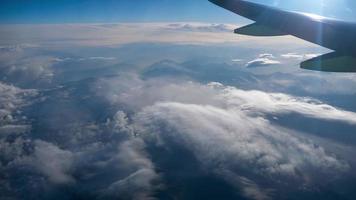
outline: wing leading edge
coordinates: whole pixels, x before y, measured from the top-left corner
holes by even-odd
[[[322,56],[302,63],[302,68],[321,71],[338,72],[356,72],[356,58],[356,23],[345,22],[339,20],[321,17],[316,15],[297,12],[287,11],[243,0],[208,0],[217,5],[249,19],[255,21],[255,23],[235,30],[235,33],[256,36],[268,36],[291,35],[327,48],[335,51],[332,55],[333,62],[330,62],[330,56]],[[323,63],[328,63],[327,67],[319,66]],[[344,58],[348,58],[346,63]],[[337,61],[344,61],[340,63]],[[312,66],[317,64],[318,66]]]

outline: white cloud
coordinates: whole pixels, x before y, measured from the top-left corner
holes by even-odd
[[[281,64],[281,62],[277,60],[275,60],[275,57],[271,54],[260,54],[259,57],[253,60],[248,62],[246,65],[247,68],[252,68],[268,66],[272,65],[276,65]]]
[[[126,74],[119,79],[103,79],[96,82],[94,90],[97,92],[97,96],[106,99],[109,103],[114,105],[119,104],[123,104],[127,108],[134,110],[138,110],[146,106],[150,106],[159,101],[169,101],[173,100],[181,102],[190,103],[201,102],[199,103],[214,104],[213,96],[214,98],[215,91],[208,87],[192,82],[183,82],[180,80],[172,80],[158,79],[143,81],[136,75],[130,74]],[[206,98],[202,98],[203,95]]]
[[[34,166],[37,170],[47,176],[50,182],[57,184],[64,184],[73,183],[74,179],[71,175],[71,171],[73,168],[74,156],[72,152],[60,149],[60,148],[50,143],[41,140],[37,140],[35,143],[35,149],[33,157],[31,159],[29,164]]]
[[[240,59],[233,59],[230,61],[234,62],[238,62],[236,63],[241,62],[244,60]]]
[[[299,113],[304,116],[319,119],[331,120],[336,121],[340,121],[351,124],[356,124],[356,113],[342,110],[329,105],[323,103],[317,100],[310,98],[295,97],[290,95],[279,93],[268,93],[260,91],[249,91],[239,90],[235,88],[231,87],[227,87],[221,96],[228,105],[232,105],[252,115],[261,114],[277,114]]]
[[[46,84],[50,83],[54,75],[52,66],[60,60],[56,57],[45,55],[37,55],[33,49],[34,48],[21,47],[23,46],[19,45],[13,50],[8,50],[0,55],[0,69],[1,75],[0,80],[8,82],[23,87],[29,87],[29,85],[37,83],[41,83]]]
[[[304,56],[299,54],[293,53],[289,53],[285,54],[282,54],[281,57],[286,58],[291,58],[301,60],[305,57]]]
[[[125,112],[119,111],[109,120],[105,123],[101,124],[90,124],[74,122],[65,126],[71,127],[64,130],[64,134],[60,131],[55,131],[48,134],[45,133],[41,135],[48,141],[33,139],[31,135],[19,136],[13,141],[0,138],[0,175],[8,178],[4,182],[9,182],[17,178],[10,175],[14,173],[18,174],[25,183],[24,189],[19,190],[23,192],[34,184],[41,192],[46,188],[56,188],[64,185],[74,190],[84,185],[89,188],[95,187],[95,189],[80,191],[78,195],[86,195],[89,193],[103,199],[115,199],[124,197],[128,199],[148,199],[152,195],[154,191],[160,187],[160,176],[156,173],[154,165],[145,151],[145,144],[141,139],[134,136],[132,130],[133,128],[129,122]],[[8,189],[12,191],[18,190],[15,186],[12,186]]]
[[[24,50],[24,49],[31,48],[37,48],[40,46],[33,44],[28,44],[24,43],[24,44],[5,45],[0,46],[0,52],[4,53],[13,52],[20,52]]]
[[[227,32],[232,33],[236,26],[228,24],[216,24],[198,23],[177,23],[173,24],[168,24],[167,26],[168,30],[183,31],[192,32],[196,31],[197,32],[218,32],[216,33]]]
[[[143,81],[134,75],[126,75],[122,78],[116,79],[105,79],[98,81],[95,85],[95,91],[97,91],[97,95],[106,98],[112,104],[124,104],[130,108],[138,110],[144,107],[153,105],[158,102],[177,102],[189,104],[211,105],[219,107],[233,106],[235,109],[239,109],[245,113],[253,115],[264,116],[268,114],[277,115],[293,113],[298,113],[304,116],[318,119],[338,121],[350,124],[356,124],[356,113],[347,111],[334,107],[312,98],[304,97],[298,97],[281,93],[271,93],[255,90],[243,90],[232,87],[228,87],[215,82],[204,85],[192,82],[184,82],[172,80],[159,79]]]
[[[30,104],[31,102],[29,98],[33,97],[37,94],[37,90],[27,90],[21,89],[17,87],[5,84],[0,82],[0,134],[2,136],[14,133],[24,133],[30,129],[30,125],[22,125],[18,123],[20,122],[24,116],[20,116],[22,107]]]
[[[41,80],[41,79],[45,80],[49,80],[52,78],[53,74],[52,69],[50,68],[52,65],[56,60],[56,58],[44,56],[39,56],[35,57],[21,59],[19,63],[18,60],[13,63],[10,64],[10,66],[6,72],[5,76],[20,76],[21,81],[30,81]]]
[[[282,58],[291,59],[302,60],[306,60],[322,55],[320,54],[304,54],[292,53],[288,53],[286,54],[282,54],[281,56]]]
[[[262,53],[264,54],[260,54],[259,57],[260,58],[266,58],[272,59],[276,58],[272,55],[274,54],[266,53]]]
[[[83,58],[77,59],[80,61],[93,60],[97,60],[101,61],[99,60],[106,61],[116,60],[116,58],[114,57],[104,57],[96,56],[98,57],[93,57]]]
[[[79,45],[77,46],[106,46],[119,45],[131,43],[148,42],[156,42],[186,44],[200,44],[204,45],[211,44],[237,44],[242,47],[251,47],[251,43],[257,43],[265,48],[272,47],[276,47],[276,40],[272,38],[262,38],[246,36],[238,36],[231,31],[238,26],[230,24],[218,24],[187,22],[181,22],[179,23],[131,23],[109,24],[80,24],[34,25],[3,25],[0,29],[0,44],[8,44],[29,43],[38,44],[42,46],[55,46],[57,47]],[[286,47],[307,46],[315,46],[290,36],[278,38],[278,47],[282,46]],[[20,38],[15,37],[8,32],[15,33],[22,33]]]
[[[314,144],[310,141],[293,136],[288,129],[283,130],[269,123],[266,119],[259,117],[251,117],[233,107],[225,109],[210,106],[176,103],[160,103],[146,108],[139,114],[137,119],[141,127],[145,127],[144,134],[149,134],[156,133],[155,137],[160,137],[159,141],[168,142],[167,146],[172,141],[178,142],[184,147],[192,151],[201,162],[209,168],[214,169],[218,166],[232,170],[239,167],[250,170],[255,173],[261,175],[268,174],[277,176],[280,175],[293,177],[297,179],[302,178],[297,175],[301,173],[305,176],[314,176],[307,170],[316,169],[326,172],[343,171],[349,167],[331,155],[325,152],[323,148]],[[160,129],[157,127],[167,127]]]
[[[124,133],[128,135],[129,136],[134,136],[134,134],[131,126],[130,126],[128,118],[126,114],[122,111],[118,111],[113,117],[112,119],[107,119],[106,123],[105,124],[109,129],[117,133],[123,134]]]
[[[115,81],[102,78],[92,89],[98,96],[94,96],[83,88],[73,98],[77,84],[51,90],[52,95],[59,91],[69,97],[63,102],[54,98],[50,101],[45,101],[44,116],[49,112],[56,113],[53,108],[60,109],[58,102],[78,105],[90,98],[105,108],[123,107],[136,117],[132,118],[121,111],[105,122],[83,122],[81,118],[65,124],[49,117],[47,122],[61,127],[52,132],[38,134],[49,141],[33,140],[32,135],[18,138],[14,141],[0,140],[0,169],[20,168],[25,161],[50,182],[56,184],[84,183],[90,186],[100,183],[104,197],[125,197],[137,199],[148,199],[157,188],[160,177],[157,173],[153,162],[144,150],[146,145],[151,145],[151,136],[158,140],[159,145],[168,145],[173,141],[178,143],[196,156],[205,169],[242,188],[246,196],[256,199],[268,199],[269,191],[261,187],[249,177],[242,177],[238,170],[244,168],[250,173],[261,176],[290,177],[307,182],[312,181],[315,174],[309,170],[317,170],[322,174],[341,173],[348,169],[348,164],[325,150],[316,143],[302,136],[296,136],[291,130],[280,127],[267,120],[267,114],[279,117],[293,113],[297,113],[315,119],[337,121],[343,123],[356,124],[355,113],[342,110],[312,99],[295,97],[290,95],[257,91],[245,91],[215,83],[205,85],[177,80],[155,80],[143,81],[135,75],[126,77]],[[183,24],[184,34],[169,29],[167,23],[152,24],[86,25],[38,25],[38,30],[31,29],[30,40],[35,40],[41,33],[46,44],[71,45],[113,45],[134,42],[161,42],[210,44],[214,43],[225,44],[231,42],[242,46],[257,40],[246,37],[241,38],[229,33],[223,33],[231,27],[224,25],[201,25]],[[20,108],[28,103],[27,98],[36,95],[36,90],[25,90],[0,83],[0,137],[15,132],[21,134],[28,131],[32,127],[25,125],[14,125],[22,114]],[[25,48],[16,46],[1,49],[7,52],[2,58],[10,60],[6,73],[16,78],[19,73],[22,78],[31,81],[39,78],[52,79],[51,65],[66,60],[53,57],[32,57],[22,53]],[[261,54],[254,64],[265,65],[280,64],[272,54]],[[85,60],[114,60],[114,57],[97,57],[78,58]],[[27,181],[31,182],[39,174],[31,174]],[[110,102],[111,107],[101,101],[103,97]],[[77,110],[67,110],[64,112],[81,112],[82,107]],[[281,43],[295,43],[288,40]],[[45,33],[36,32],[45,29]],[[137,31],[142,29],[148,32]],[[20,61],[16,58],[25,58]],[[5,169],[0,175],[5,174]]]
[[[141,80],[135,75],[118,78],[103,78],[90,86],[88,98],[108,100],[111,106],[103,104],[108,107],[120,107],[129,110],[130,117],[120,110],[105,122],[100,123],[84,122],[80,120],[64,125],[69,128],[41,135],[49,141],[34,141],[34,152],[28,156],[28,163],[53,184],[70,184],[74,187],[84,184],[91,186],[99,182],[101,191],[93,191],[94,195],[98,192],[104,199],[126,196],[130,198],[150,198],[161,184],[160,180],[161,176],[157,173],[155,164],[145,150],[145,146],[157,144],[171,149],[173,142],[194,155],[205,170],[240,188],[247,197],[258,199],[269,199],[269,190],[263,187],[251,174],[269,179],[272,175],[275,181],[287,177],[306,183],[316,181],[315,177],[321,174],[332,178],[334,174],[341,174],[349,169],[348,164],[305,136],[297,136],[294,131],[275,125],[267,119],[266,114],[282,118],[285,114],[296,113],[316,119],[338,121],[342,123],[356,124],[356,114],[339,109],[312,99],[296,97],[290,95],[257,91],[246,91],[216,83],[206,85],[178,80]],[[7,153],[8,160],[22,160],[24,142],[19,142],[18,148],[9,149]],[[0,140],[0,150],[7,148],[13,144]],[[22,163],[10,165],[7,169],[19,167]],[[64,93],[69,92],[64,88],[54,92]],[[73,98],[72,102],[81,102],[82,98]],[[48,107],[58,105],[54,100]],[[77,93],[73,86],[72,93]],[[249,173],[241,173],[244,169]]]
[[[26,103],[23,98],[29,96],[35,95],[37,93],[36,90],[27,90],[21,89],[17,87],[0,82],[0,109],[12,111],[17,109],[19,107]]]
[[[295,97],[290,95],[257,91],[247,91],[225,86],[219,83],[213,83],[206,85],[202,85],[195,83],[168,83],[163,80],[144,81],[129,79],[125,80],[99,81],[96,87],[103,88],[98,95],[103,95],[113,104],[124,105],[128,108],[133,108],[138,112],[134,118],[133,129],[137,135],[143,137],[149,146],[155,144],[169,147],[173,143],[193,153],[208,170],[220,175],[229,181],[232,176],[223,175],[222,170],[232,173],[239,177],[239,171],[244,170],[266,178],[272,176],[276,179],[288,177],[307,183],[311,183],[318,180],[319,175],[326,174],[331,177],[349,170],[349,166],[346,162],[327,151],[316,142],[298,134],[294,131],[274,124],[268,120],[266,116],[284,117],[289,114],[298,113],[306,117],[329,121],[339,121],[343,123],[356,124],[356,113],[345,111],[331,106],[310,98]],[[242,184],[241,180],[237,178],[233,180],[240,180],[237,185],[246,189],[247,196],[256,196],[256,199],[266,199],[268,195],[268,190],[259,189],[258,184]],[[116,87],[125,83],[128,87]]]
[[[135,172],[129,176],[112,184],[106,191],[105,189],[105,195],[104,193],[103,197],[108,198],[113,198],[134,199],[153,199],[153,198],[149,196],[152,195],[153,189],[152,185],[152,181],[156,179],[157,178],[157,174],[152,170],[148,169],[142,169]]]
[[[221,85],[216,83],[209,86],[217,89],[215,96],[203,96],[218,101],[209,105],[202,103],[180,103],[176,101],[168,101],[157,103],[151,106],[145,106],[135,119],[135,129],[150,145],[169,146],[173,143],[192,152],[205,168],[212,171],[237,187],[242,188],[243,193],[248,197],[255,199],[269,199],[270,193],[268,188],[261,189],[258,184],[251,181],[246,178],[241,178],[242,172],[246,170],[253,174],[267,178],[272,177],[276,182],[287,177],[303,182],[308,185],[319,181],[319,175],[326,174],[330,177],[349,170],[349,165],[332,154],[325,151],[323,147],[302,136],[296,136],[292,130],[286,129],[270,123],[263,115],[269,113],[275,113],[299,112],[318,118],[318,112],[324,112],[321,117],[336,120],[340,117],[346,121],[356,121],[356,113],[349,113],[335,108],[331,109],[300,99],[292,97],[286,98],[279,95],[257,92],[259,94],[254,96],[254,91],[249,92],[231,88],[225,88]],[[254,108],[256,104],[261,105]],[[190,100],[194,102],[194,97]],[[177,94],[184,95],[182,92]]]
[[[119,165],[118,167],[121,172],[128,172],[125,177],[111,184],[108,188],[103,191],[103,198],[108,198],[139,199],[149,199],[155,189],[158,189],[159,185],[158,183],[159,177],[157,173],[155,172],[153,163],[147,157],[143,152],[142,148],[144,143],[138,139],[122,143],[119,148],[118,155],[114,158],[115,162]],[[153,182],[156,181],[156,184]]]

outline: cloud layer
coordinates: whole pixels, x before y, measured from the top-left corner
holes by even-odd
[[[328,182],[349,173],[352,166],[340,156],[328,151],[319,143],[294,130],[275,124],[272,118],[283,118],[294,113],[310,118],[327,122],[335,121],[352,125],[356,125],[356,114],[323,103],[314,99],[298,97],[285,94],[243,90],[213,82],[208,84],[169,79],[158,79],[142,80],[138,75],[126,75],[121,77],[103,78],[96,81],[90,80],[40,93],[42,101],[32,102],[31,106],[40,115],[32,114],[33,119],[42,121],[41,128],[35,126],[33,131],[20,134],[13,141],[3,135],[0,141],[1,152],[1,176],[12,177],[3,183],[8,186],[1,188],[2,193],[9,197],[13,196],[19,177],[13,174],[19,174],[24,183],[18,192],[23,195],[26,190],[32,190],[31,197],[41,199],[54,198],[55,192],[76,191],[78,196],[103,199],[150,199],[178,183],[169,179],[180,169],[169,169],[164,163],[176,162],[175,158],[191,156],[183,165],[193,169],[181,178],[193,177],[194,173],[209,177],[213,176],[241,192],[243,196],[254,199],[266,199],[274,197],[274,191],[284,187],[286,191],[298,190],[301,185],[312,188],[320,181]],[[91,112],[84,107],[70,108],[79,104],[97,108],[105,115],[104,120],[97,120],[98,111]],[[58,107],[70,116],[79,116],[70,119],[53,117],[53,113],[58,113]],[[171,157],[157,157],[157,151],[174,155]],[[40,197],[43,190],[54,190],[54,193],[46,193],[47,197]],[[287,182],[297,188],[283,186]],[[36,184],[36,190],[30,185],[33,180]],[[195,164],[201,167],[194,168]]]
[[[326,130],[327,125],[339,125],[343,131],[356,127],[356,113],[310,97],[302,97],[306,94],[316,96],[323,93],[315,84],[325,89],[324,93],[334,90],[350,97],[354,92],[352,86],[354,82],[352,75],[319,75],[308,73],[289,74],[281,73],[263,74],[259,75],[240,64],[249,58],[251,67],[290,64],[306,58],[308,54],[282,52],[298,52],[301,43],[288,37],[279,38],[281,43],[274,44],[274,39],[256,39],[232,34],[235,25],[196,23],[146,23],[138,24],[12,25],[0,30],[0,65],[1,76],[0,92],[0,194],[6,199],[158,199],[167,198],[190,199],[207,199],[224,194],[227,199],[287,199],[292,192],[296,198],[315,195],[323,196],[325,190],[342,195],[351,194],[347,188],[340,193],[339,187],[328,186],[336,183],[342,186],[354,181],[354,157],[346,155],[355,148],[340,145],[340,140],[332,140],[326,135],[330,132],[339,138],[338,129]],[[316,122],[318,134],[291,126],[292,123],[310,125]],[[251,43],[257,43],[273,54],[261,54],[260,50],[251,50]],[[345,138],[356,141],[355,136],[343,133]],[[231,58],[245,58],[229,65]],[[11,37],[13,32],[22,33],[21,37]]]
[[[189,22],[183,23],[130,23],[108,24],[74,24],[40,25],[2,25],[0,31],[0,45],[28,43],[45,46],[71,46],[75,45],[80,46],[109,46],[143,42],[159,42],[183,44],[228,44],[238,44],[241,46],[250,47],[251,42],[257,42],[266,47],[274,46],[274,39],[263,38],[263,39],[244,36],[238,36],[233,34],[233,30],[238,26],[230,24],[216,24]],[[288,36],[278,39],[279,44],[285,44],[286,47],[290,46],[301,45],[314,46],[297,39]],[[14,33],[21,33],[21,38],[13,37]]]
[[[211,83],[207,85],[191,84],[160,84],[156,82],[146,83],[138,81],[129,85],[136,85],[134,89],[128,88],[121,92],[126,96],[112,96],[117,90],[110,90],[112,86],[116,85],[120,82],[100,82],[110,91],[115,92],[106,97],[112,102],[123,103],[130,107],[140,110],[133,119],[133,124],[135,132],[146,140],[149,146],[155,145],[169,149],[178,146],[191,152],[205,169],[236,185],[246,191],[245,195],[252,198],[264,199],[270,196],[267,189],[261,189],[256,182],[250,181],[256,176],[272,181],[293,180],[298,184],[312,185],[322,180],[325,175],[329,177],[336,177],[349,171],[350,167],[348,163],[338,158],[333,154],[328,152],[321,146],[294,131],[275,124],[266,117],[270,115],[277,117],[282,117],[287,114],[297,113],[315,119],[355,124],[356,120],[356,114],[339,109],[308,98],[303,98],[282,94],[240,90],[233,87],[226,87],[218,83]],[[245,175],[247,170],[250,175]]]

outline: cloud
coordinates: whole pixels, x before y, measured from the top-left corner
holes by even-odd
[[[268,186],[262,187],[260,182],[255,183],[243,181],[238,178],[231,179],[233,174],[237,177],[245,176],[244,171],[267,179],[282,180],[293,179],[300,184],[312,185],[323,179],[325,174],[332,178],[349,171],[350,165],[345,161],[328,152],[318,143],[295,131],[276,124],[269,120],[271,115],[280,118],[284,118],[288,115],[297,113],[306,118],[328,121],[336,121],[347,124],[356,125],[356,113],[346,111],[331,106],[310,98],[297,97],[280,93],[270,93],[259,91],[247,91],[225,86],[219,83],[211,83],[207,85],[203,85],[192,82],[188,83],[168,83],[163,80],[142,81],[130,78],[121,81],[117,80],[99,81],[95,87],[106,88],[97,95],[103,95],[113,104],[125,105],[126,108],[132,108],[137,113],[133,118],[133,130],[135,134],[143,137],[148,146],[158,145],[169,149],[178,146],[192,153],[206,169],[246,190],[246,196],[254,196],[258,199],[266,199],[270,194]],[[118,89],[117,85],[126,84],[130,86]],[[247,176],[246,179],[257,180],[252,176]]]
[[[77,59],[80,61],[93,60],[97,60],[101,61],[100,60],[104,61],[108,61],[115,60],[118,58],[112,57],[104,57],[96,56],[98,57],[93,57],[83,58]]]
[[[12,111],[17,109],[21,106],[25,104],[26,104],[24,98],[32,96],[37,94],[37,90],[27,89],[23,89],[10,85],[0,82],[0,109]]]
[[[168,24],[167,26],[169,30],[181,31],[194,32],[218,32],[216,33],[224,32],[228,32],[232,33],[232,32],[235,28],[235,26],[234,25],[226,24],[214,24],[194,23],[185,23],[187,24],[181,23],[176,23],[174,24]]]
[[[0,138],[9,134],[13,134],[17,133],[21,134],[29,130],[30,126],[26,124],[21,124],[26,117],[21,115],[21,108],[31,104],[31,98],[35,97],[39,93],[35,90],[26,90],[0,82]]]
[[[142,152],[142,149],[138,149],[137,143],[141,146],[143,145],[141,140],[133,140],[135,141],[126,142],[122,144],[119,148],[118,154],[116,158],[115,158],[121,166],[119,167],[121,171],[125,171],[129,170],[132,171],[129,175],[111,184],[108,188],[103,191],[102,198],[106,198],[135,199],[151,199],[150,197],[153,193],[153,191],[159,188],[158,182],[159,178],[158,174],[155,172],[153,164]],[[156,182],[156,185],[153,183]]]
[[[163,141],[169,144],[173,141],[178,142],[183,146],[193,152],[201,162],[209,168],[214,169],[218,166],[232,170],[240,167],[250,170],[259,175],[268,174],[272,176],[289,176],[297,179],[302,178],[297,175],[301,173],[305,176],[313,176],[309,169],[317,169],[326,172],[343,171],[349,168],[348,166],[331,155],[328,155],[323,148],[314,144],[310,141],[296,137],[288,133],[288,130],[279,129],[270,124],[266,119],[258,117],[249,117],[244,113],[234,109],[233,107],[229,109],[223,109],[211,106],[195,105],[191,104],[171,103],[159,103],[153,106],[146,108],[138,116],[137,120],[144,128],[149,124],[148,129],[143,129],[146,135],[154,131],[157,135],[152,137],[159,137],[159,141]],[[156,129],[159,127],[165,127],[167,128]]]
[[[106,194],[102,195],[106,198],[108,197],[112,198],[129,199],[153,199],[153,198],[149,196],[151,195],[152,183],[151,181],[155,179],[157,175],[154,171],[146,169],[142,169],[138,171],[137,171],[124,179],[116,182],[111,185],[110,186],[104,193]]]
[[[277,60],[275,60],[275,57],[271,54],[260,54],[259,57],[253,60],[248,62],[246,65],[247,68],[252,68],[268,66],[272,65],[276,65],[281,64],[281,62]]]
[[[238,26],[230,24],[218,24],[187,22],[180,23],[131,23],[109,24],[78,24],[74,25],[68,24],[46,25],[3,25],[0,29],[0,44],[9,44],[28,43],[35,44],[46,47],[51,46],[61,47],[82,46],[109,46],[109,47],[126,44],[143,42],[148,43],[152,42],[157,43],[194,44],[206,45],[209,44],[237,44],[240,46],[251,47],[251,42],[256,42],[265,47],[275,47],[275,39],[260,38],[245,36],[237,36],[231,32]],[[293,47],[301,45],[306,46],[312,45],[289,36],[279,38],[278,46]],[[13,37],[15,36],[8,33],[23,33],[21,38]]]
[[[304,54],[292,53],[288,53],[286,54],[282,54],[281,56],[282,58],[291,59],[302,60],[306,60],[322,55],[320,54]]]
[[[4,136],[12,134],[23,134],[27,132],[31,129],[31,126],[29,125],[14,125],[6,124],[8,125],[4,125],[0,126],[0,133],[3,137]],[[7,117],[11,116],[12,115],[7,115]]]
[[[28,145],[28,141],[21,137],[19,137],[14,139],[14,141],[8,141],[2,138],[1,137],[0,144],[0,159],[1,157],[0,168],[3,173],[0,172],[3,176],[3,174],[8,166],[11,167],[11,162],[15,162],[20,159],[24,156],[26,156],[26,152],[24,150],[26,145]]]
[[[293,131],[276,126],[263,117],[251,116],[238,108],[231,106],[224,108],[208,105],[165,102],[146,107],[139,113],[135,119],[138,134],[146,138],[147,144],[162,146],[174,152],[174,146],[178,146],[193,154],[205,170],[215,174],[243,191],[244,196],[254,199],[273,199],[273,185],[289,180],[297,181],[297,185],[303,184],[307,187],[314,185],[323,179],[324,174],[328,176],[329,180],[349,170],[350,166],[345,162],[337,158],[312,141],[305,138],[294,135]],[[273,184],[264,186],[261,180],[267,180]],[[244,179],[235,177],[248,176]],[[245,181],[252,179],[258,182]]]
[[[310,98],[295,97],[290,95],[279,93],[268,93],[260,91],[249,91],[239,90],[233,87],[229,87],[225,89],[225,93],[221,97],[230,105],[234,105],[242,110],[247,113],[250,113],[251,115],[266,114],[280,114],[297,113],[301,114],[306,117],[336,121],[340,121],[351,124],[356,124],[356,113],[342,110],[329,105],[323,103],[317,100]]]
[[[45,56],[39,56],[37,57],[25,58],[11,64],[4,72],[6,79],[13,79],[17,81],[15,82],[23,82],[27,83],[33,81],[37,81],[41,80],[45,82],[50,82],[53,76],[53,73],[51,67],[56,60],[56,58],[49,57]]]
[[[33,190],[26,198],[38,198],[47,188],[46,198],[55,198],[56,191],[62,194],[68,194],[68,190],[75,191],[77,196],[90,196],[100,199],[149,199],[160,186],[160,177],[156,171],[153,163],[145,151],[145,144],[141,139],[134,136],[126,114],[119,110],[112,118],[101,124],[87,124],[76,121],[69,125],[73,129],[67,129],[64,136],[60,130],[55,130],[49,134],[45,133],[41,135],[42,139],[37,139],[30,135],[23,135],[11,140],[5,138],[0,140],[0,175],[7,178],[2,181],[7,184],[15,183],[21,179],[21,188],[17,183],[5,188],[0,185],[0,191],[6,191],[3,196],[22,199],[22,195],[28,190]],[[62,191],[63,186],[68,189]],[[37,187],[32,189],[32,184]]]
[[[4,52],[0,56],[0,81],[23,88],[33,88],[40,89],[53,87],[60,83],[65,82],[75,81],[78,79],[83,79],[95,76],[101,76],[114,74],[123,69],[113,65],[120,61],[115,56],[100,56],[99,52],[97,56],[82,55],[82,53],[77,53],[80,55],[75,55],[68,53],[63,53],[71,50],[67,49],[62,49],[55,52],[44,47],[38,48],[23,44],[5,47],[0,50]]]
[[[15,52],[21,52],[26,49],[29,48],[37,48],[40,46],[33,44],[28,44],[24,43],[22,44],[6,45],[4,45],[0,46],[0,52],[4,53]]]
[[[345,73],[336,74],[334,73],[326,73],[320,74],[320,73],[301,70],[298,69],[297,71],[291,73],[289,72],[281,72],[273,73],[266,75],[259,76],[255,76],[257,80],[262,80],[255,83],[251,81],[249,82],[250,88],[266,91],[272,91],[276,92],[293,94],[299,96],[308,96],[318,98],[322,95],[322,96],[329,97],[325,100],[330,100],[333,98],[337,98],[338,95],[345,95],[345,99],[352,99],[355,93],[353,85],[356,84],[355,74]],[[299,65],[299,62],[294,64]],[[340,103],[339,101],[334,103]]]
[[[1,72],[0,80],[4,82],[13,84],[20,87],[27,88],[31,88],[31,86],[36,85],[47,84],[51,83],[54,73],[53,65],[55,65],[60,59],[53,56],[48,55],[44,55],[39,49],[40,48],[29,47],[26,45],[16,45],[15,47],[11,47],[4,49],[4,53],[0,54],[0,74]]]
[[[268,115],[283,115],[293,113],[298,113],[306,117],[318,119],[337,121],[350,124],[356,124],[356,113],[343,110],[324,103],[316,99],[305,97],[299,97],[282,93],[274,93],[255,90],[244,90],[233,87],[228,87],[216,82],[209,83],[208,85],[203,85],[193,82],[186,82],[182,83],[179,79],[175,81],[174,79],[156,79],[144,81],[134,75],[126,75],[122,78],[116,79],[102,79],[95,83],[97,95],[105,98],[112,104],[124,104],[129,108],[139,109],[148,106],[152,105],[157,102],[167,102],[172,101],[190,104],[197,104],[212,105],[220,107],[230,105],[240,109],[245,113],[249,113],[253,115],[263,116]],[[118,84],[122,87],[117,87]],[[104,90],[101,88],[107,88]],[[205,98],[201,98],[203,95]]]
[[[50,143],[43,141],[38,140],[34,142],[35,148],[33,157],[29,164],[31,165],[44,175],[48,177],[49,181],[56,184],[65,184],[74,182],[74,178],[71,176],[71,172],[73,165],[74,160],[74,156],[72,152],[65,150],[63,150],[56,146]]]
[[[276,58],[272,55],[274,54],[266,53],[262,53],[264,54],[260,54],[259,57],[260,58],[272,58],[270,59]]]
[[[249,198],[252,199],[261,200],[265,200],[272,199],[271,196],[272,196],[274,191],[273,189],[269,189],[263,188],[257,184],[253,181],[243,176],[240,176],[233,172],[226,170],[219,170],[218,174],[223,177],[225,177],[226,181],[230,183],[238,188],[240,188],[244,196]]]
[[[214,104],[215,91],[208,87],[192,82],[172,79],[158,78],[150,80],[143,80],[135,74],[126,74],[120,78],[114,79],[102,79],[96,82],[94,86],[97,96],[106,100],[112,105],[121,104],[125,105],[125,107],[136,111],[142,109],[143,107],[152,105],[157,102],[162,101],[170,101],[174,99],[175,101],[187,103],[194,103],[198,102],[204,104]],[[203,95],[205,98],[201,98]],[[116,86],[120,85],[120,87]]]
[[[342,123],[355,124],[356,120],[355,113],[345,111],[313,99],[292,96],[286,94],[257,91],[248,91],[226,86],[216,82],[204,84],[178,79],[152,79],[142,80],[138,74],[126,74],[119,77],[101,78],[95,81],[91,79],[41,93],[41,99],[33,108],[32,120],[43,122],[34,130],[41,130],[41,134],[34,132],[30,134],[18,136],[15,140],[0,140],[0,153],[1,159],[7,161],[1,163],[1,175],[12,178],[6,182],[19,180],[12,174],[19,174],[27,184],[21,188],[28,189],[34,181],[41,192],[47,187],[64,195],[69,192],[61,190],[61,185],[72,191],[78,191],[77,195],[106,199],[125,198],[129,199],[138,198],[148,199],[153,197],[167,186],[176,186],[177,182],[166,182],[166,173],[173,173],[177,171],[165,171],[167,166],[162,165],[162,160],[169,163],[182,156],[181,152],[187,152],[196,158],[199,168],[191,172],[202,174],[206,172],[215,176],[240,190],[245,196],[255,199],[267,199],[273,196],[273,190],[283,186],[284,180],[292,180],[296,187],[303,185],[312,187],[325,176],[331,179],[349,172],[350,166],[346,161],[323,148],[323,146],[301,134],[270,121],[270,115],[281,118],[294,113],[298,113],[307,118],[322,120],[326,122],[335,121]],[[175,156],[162,158],[151,150],[157,147],[162,151],[169,151]],[[58,118],[58,108],[72,118],[62,117]],[[94,111],[88,110],[76,105],[91,105]],[[185,166],[195,165],[189,161]],[[16,185],[8,187],[14,191]],[[89,191],[85,188],[99,188]],[[273,184],[265,185],[265,181]],[[37,190],[31,194],[38,194]],[[99,116],[97,110],[101,111]]]
[[[236,69],[236,65],[218,65],[216,59],[221,60],[242,57],[250,53],[251,49],[234,51],[227,56],[215,55],[222,45],[231,45],[230,49],[249,47],[257,41],[264,48],[274,48],[278,45],[293,48],[302,43],[287,37],[275,44],[273,40],[259,39],[231,34],[234,25],[185,23],[172,24],[164,23],[144,23],[140,24],[108,24],[48,25],[9,25],[10,30],[23,33],[23,38],[12,38],[5,34],[0,42],[21,43],[30,42],[45,46],[38,51],[31,45],[13,45],[0,47],[2,68],[4,82],[30,87],[38,79],[44,81],[39,85],[58,86],[44,90],[29,90],[0,83],[0,178],[0,193],[7,198],[28,199],[53,198],[60,196],[93,199],[151,199],[176,187],[177,193],[185,193],[185,187],[201,187],[201,180],[208,185],[206,177],[217,179],[228,186],[232,185],[234,194],[239,192],[251,199],[273,199],[274,192],[293,190],[321,188],[335,178],[348,179],[344,175],[350,173],[351,166],[343,155],[343,146],[334,152],[327,146],[319,143],[319,137],[301,133],[286,127],[272,119],[285,119],[294,114],[301,115],[301,123],[311,119],[318,122],[347,124],[352,128],[356,123],[355,113],[343,110],[314,99],[294,96],[288,94],[239,89],[218,83],[200,84],[190,80],[200,80],[205,83],[211,80],[222,81],[236,81],[236,85],[248,85],[253,88],[260,83],[265,90],[270,89],[267,80]],[[149,77],[139,71],[129,74],[123,73],[120,64],[114,65],[112,61],[125,61],[143,63],[139,68],[165,56],[175,54],[177,62],[164,62],[161,68],[153,68],[153,72],[171,71],[175,76]],[[271,54],[261,54],[255,64],[264,65],[278,64],[280,58],[291,59],[300,57],[293,55],[275,57]],[[129,43],[142,43],[119,49],[117,55],[112,48],[72,48],[72,46],[103,46],[122,45]],[[202,50],[200,56],[207,52],[211,58],[197,62],[182,62],[187,58],[192,58],[191,52]],[[286,88],[286,79],[291,80],[290,76],[281,75],[273,80],[281,81],[273,87]],[[111,75],[120,72],[118,77],[98,77],[99,68]],[[150,54],[152,44],[141,44],[148,42],[170,43],[153,47],[159,50]],[[50,84],[52,80],[56,81],[59,77],[66,81],[62,85]],[[352,82],[352,76],[348,76],[348,82],[334,82],[340,87]],[[292,82],[287,83],[295,86],[310,79],[308,74],[296,84]],[[190,48],[188,55],[185,49],[199,43],[199,47]],[[71,75],[81,77],[69,83]],[[180,72],[188,77],[177,77],[175,72]],[[213,49],[205,50],[204,45],[212,45]],[[170,51],[162,53],[163,46]],[[136,57],[141,53],[146,59]],[[337,141],[329,141],[337,146]],[[190,44],[185,46],[175,44]]]
[[[244,61],[241,59],[233,59],[230,61],[238,63]]]

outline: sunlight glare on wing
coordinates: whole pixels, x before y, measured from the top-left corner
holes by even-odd
[[[320,15],[309,13],[304,13],[302,12],[303,15],[313,18],[314,20],[321,21],[325,19],[327,18]]]

